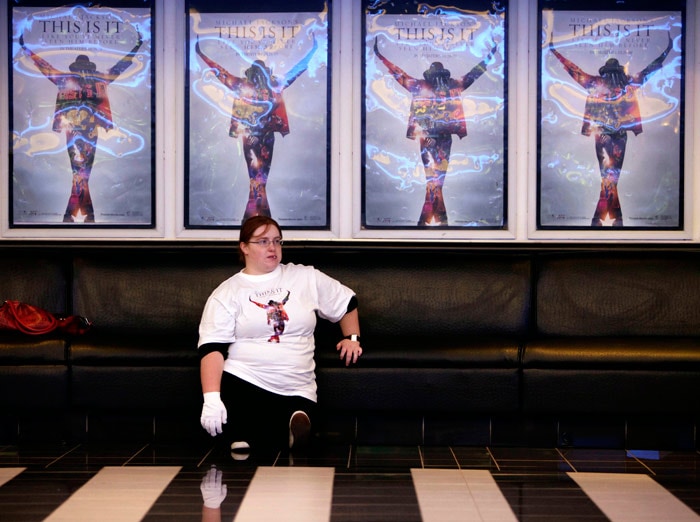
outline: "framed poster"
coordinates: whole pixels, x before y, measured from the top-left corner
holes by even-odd
[[[411,1],[371,2],[364,0],[363,5],[363,87],[364,99],[362,119],[362,229],[466,228],[501,229],[506,228],[507,190],[507,103],[506,96],[507,62],[506,55],[507,1],[462,0],[446,5],[431,5]]]
[[[10,121],[11,145],[9,187],[9,227],[82,227],[153,228],[155,224],[154,105],[152,43],[152,5],[146,0],[119,0],[66,4],[62,2],[17,0],[10,3],[8,20],[11,55],[10,94]]]
[[[671,0],[666,2],[597,0],[581,9],[564,0],[539,0],[539,33],[542,39],[539,60],[537,216],[537,228],[541,230],[571,229],[590,230],[683,230],[684,159],[683,148],[684,126],[684,93],[685,1]]]
[[[331,3],[315,0],[263,2],[259,6],[248,2],[240,13],[240,4],[222,1],[192,1],[188,3],[188,35],[186,107],[185,228],[235,228],[252,215],[270,215],[286,228],[303,229],[330,229],[330,69],[329,64]]]

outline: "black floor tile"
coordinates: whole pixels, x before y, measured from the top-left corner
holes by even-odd
[[[501,491],[511,507],[519,522],[570,521],[601,522],[609,520],[600,510],[578,487],[566,474],[541,474],[529,475],[507,474],[495,474],[494,477]]]
[[[410,473],[352,473],[337,473],[334,484],[331,520],[334,522],[399,520],[408,522],[421,520],[415,491]]]

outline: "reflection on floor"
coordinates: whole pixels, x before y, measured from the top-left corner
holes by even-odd
[[[700,452],[632,451],[621,450],[491,447],[393,447],[361,446],[318,448],[305,455],[283,455],[235,460],[205,447],[128,443],[0,446],[0,522],[46,521],[204,521],[208,520],[336,522],[357,521],[529,521],[700,521]]]

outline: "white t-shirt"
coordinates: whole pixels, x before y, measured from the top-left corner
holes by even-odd
[[[352,290],[313,267],[289,263],[279,265],[272,273],[261,275],[250,275],[240,272],[232,276],[217,287],[207,300],[200,323],[198,347],[210,343],[230,343],[224,370],[263,389],[282,395],[299,395],[316,402],[316,390],[313,335],[316,324],[316,313],[333,323],[339,321],[347,311],[348,303],[354,294]]]

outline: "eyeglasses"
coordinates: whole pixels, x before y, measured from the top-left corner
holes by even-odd
[[[271,239],[263,238],[257,241],[248,241],[248,243],[256,244],[263,248],[267,248],[272,244],[276,247],[283,245],[283,241],[281,238],[277,238]]]

